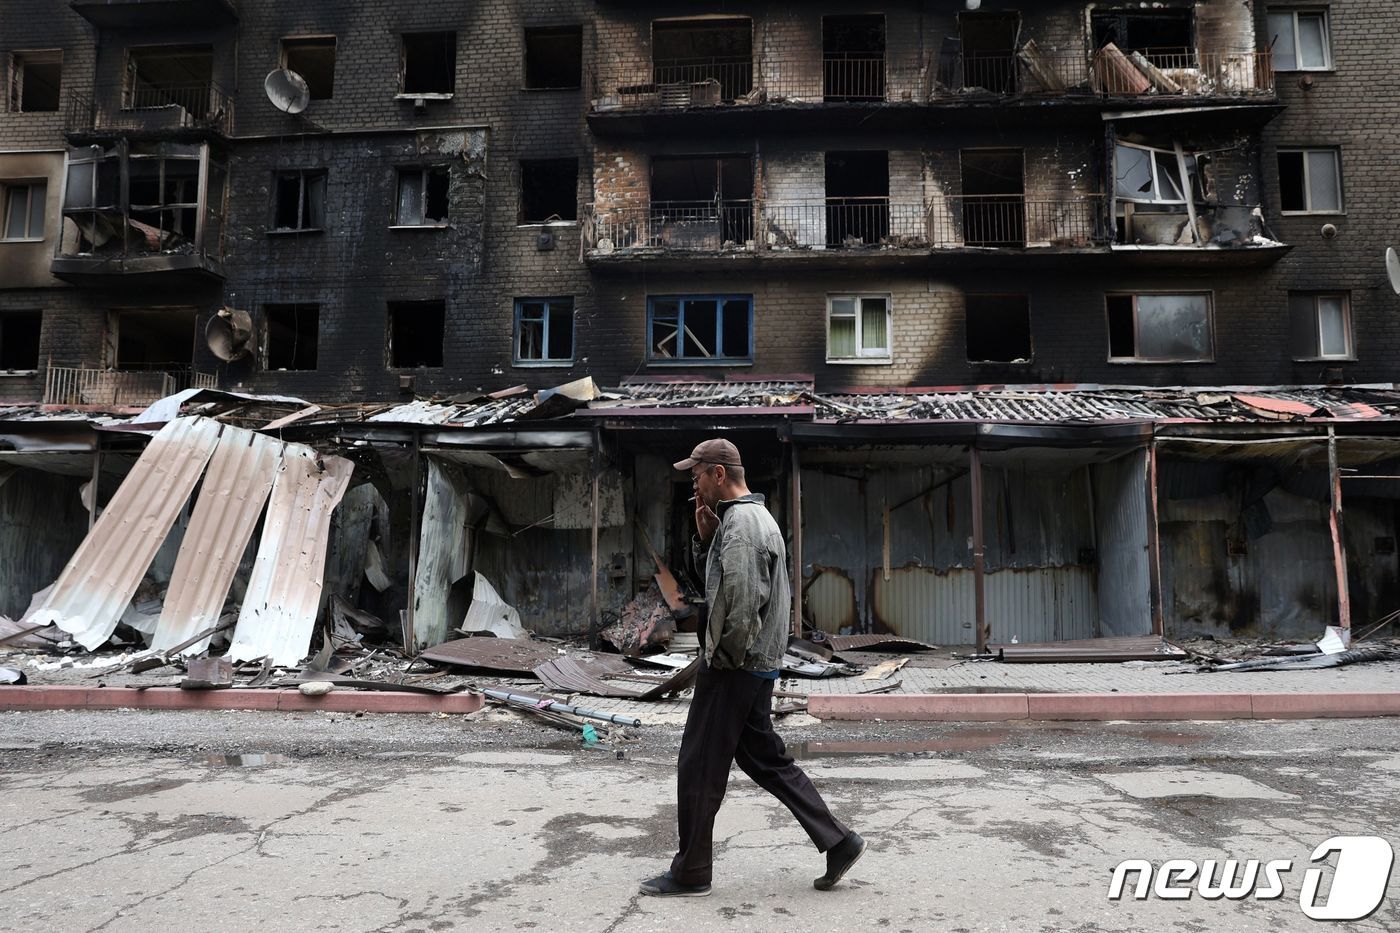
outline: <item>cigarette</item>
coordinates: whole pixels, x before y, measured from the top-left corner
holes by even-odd
[[[698,496],[692,496],[686,501],[691,502],[696,502],[698,498]]]

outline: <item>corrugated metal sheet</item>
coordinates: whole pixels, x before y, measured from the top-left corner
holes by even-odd
[[[229,653],[232,660],[249,660],[266,656],[279,665],[294,665],[306,655],[320,601],[331,514],[345,493],[353,471],[353,462],[339,457],[321,457],[324,469],[317,468],[318,454],[308,447],[288,444],[272,490],[260,545]]]
[[[1094,637],[1094,624],[1098,614],[1095,574],[1090,567],[1070,566],[1033,569],[1009,569],[986,574],[987,617],[993,640],[1009,640],[1014,636],[1023,641],[1066,640]],[[926,568],[906,568],[893,572],[888,583],[877,575],[872,591],[873,609],[885,626],[903,636],[945,645],[971,644],[975,639],[975,574],[967,568],[940,573]]]
[[[462,622],[461,616],[449,618],[449,594],[453,584],[467,575],[471,568],[473,553],[473,535],[470,525],[469,485],[461,470],[452,464],[431,456],[427,458],[428,476],[422,516],[420,539],[414,589],[414,647],[419,650],[441,643],[447,639],[449,630]]]
[[[35,624],[56,623],[90,651],[108,640],[144,574],[217,445],[222,426],[205,418],[173,420],[156,434],[64,570],[45,603],[31,618]]]
[[[1150,532],[1148,520],[1147,451],[1141,450],[1114,461],[1091,467],[1094,489],[1095,546],[1098,562],[1098,624],[1096,634],[1104,637],[1149,635],[1152,630],[1152,609],[1150,593],[1149,558]]]
[[[155,650],[168,650],[215,624],[220,615],[232,581],[270,492],[284,445],[274,438],[226,425],[210,461],[176,560],[169,588],[151,645]],[[207,637],[186,647],[181,653],[195,656],[208,648]]]

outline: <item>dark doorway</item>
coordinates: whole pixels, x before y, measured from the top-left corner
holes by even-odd
[[[827,101],[884,100],[886,95],[885,58],[885,21],[883,15],[868,15],[828,16],[823,19],[824,96]]]
[[[653,81],[662,87],[663,101],[682,105],[694,103],[728,101],[748,95],[753,89],[752,21],[745,18],[658,21],[653,23]],[[667,101],[667,94],[683,96],[683,100]]]
[[[888,151],[861,151],[827,152],[825,158],[826,221],[826,245],[834,247],[878,244],[889,235],[889,178]]]
[[[967,246],[990,247],[1022,247],[1026,246],[1023,153],[1019,150],[964,150],[961,154],[963,200],[964,242]]]
[[[1016,52],[1020,29],[1020,15],[1015,13],[962,13],[959,17],[964,87],[981,88],[997,94],[1014,94],[1017,89],[1017,63]]]
[[[687,243],[692,246],[717,247],[726,241],[741,244],[753,238],[753,166],[752,155],[737,155],[693,157],[656,157],[651,163],[651,194],[656,235],[661,236],[666,245],[678,247],[698,238],[701,242]]]

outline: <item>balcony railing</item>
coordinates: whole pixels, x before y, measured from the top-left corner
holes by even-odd
[[[646,111],[774,105],[799,105],[873,102],[944,103],[981,92],[1001,96],[1034,96],[1096,98],[1132,98],[1174,96],[1199,98],[1272,96],[1275,84],[1271,52],[1123,52],[1111,46],[1092,53],[1084,50],[1041,50],[1032,42],[1015,51],[987,53],[970,52],[949,57],[899,63],[880,57],[813,56],[807,59],[716,59],[655,62],[647,73],[599,79],[594,111]]]
[[[201,129],[228,135],[233,127],[233,98],[212,81],[178,85],[96,86],[91,96],[70,92],[67,116],[67,130],[74,133],[116,131],[154,133],[186,129]]]
[[[929,210],[934,248],[1086,248],[1110,244],[1112,237],[1103,210],[1103,198],[1095,194],[1070,199],[1027,198],[1018,194],[949,197]]]
[[[147,405],[187,388],[218,388],[217,374],[200,372],[189,367],[177,367],[171,370],[127,371],[48,365],[43,403],[47,405],[98,406],[127,407]]]

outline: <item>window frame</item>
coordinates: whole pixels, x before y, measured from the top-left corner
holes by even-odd
[[[63,105],[63,77],[64,49],[44,49],[18,49],[10,51],[6,58],[5,112],[35,114],[61,112]],[[59,84],[57,105],[51,110],[24,110],[23,105],[23,84],[22,71],[23,63],[31,60],[36,64],[57,63],[59,67]]]
[[[1035,347],[1033,319],[1032,294],[1028,292],[998,291],[991,292],[972,291],[964,293],[964,351],[967,364],[975,368],[982,367],[1024,367],[1033,365],[1035,361]],[[1026,356],[1014,360],[976,359],[971,356],[969,350],[972,310],[969,305],[979,299],[1006,299],[1009,298],[1024,299],[1024,304],[1026,331]]]
[[[1169,156],[1175,163],[1176,157],[1175,150],[1115,140],[1113,199],[1136,204],[1186,208],[1187,203],[1199,205],[1207,202],[1204,196],[1205,185],[1198,154],[1194,152],[1182,151],[1188,164],[1195,159],[1196,172],[1185,179],[1181,178],[1179,164],[1175,172],[1175,184],[1183,189],[1184,198],[1180,200],[1157,198],[1141,198],[1122,195],[1117,190],[1117,148],[1125,148],[1143,151],[1151,154],[1152,180],[1154,192],[1161,193],[1157,159],[1158,154]]]
[[[1281,167],[1279,170],[1280,200],[1280,215],[1285,216],[1343,216],[1346,212],[1345,181],[1343,175],[1343,166],[1340,147],[1318,146],[1286,146],[1277,148],[1276,157],[1286,154],[1301,154],[1303,171],[1303,194],[1308,207],[1304,210],[1286,210],[1282,207],[1283,195],[1282,188],[1283,184]],[[1310,155],[1314,153],[1329,153],[1333,157],[1337,182],[1337,209],[1313,209],[1312,202]]]
[[[17,308],[0,311],[0,341],[4,340],[5,319],[22,315],[33,315],[37,318],[39,331],[35,354],[35,368],[0,368],[0,378],[9,377],[32,377],[41,371],[43,363],[43,341],[44,311],[40,308]]]
[[[393,215],[390,229],[411,230],[441,230],[451,226],[450,192],[451,186],[451,172],[450,165],[443,163],[430,163],[395,167],[394,186]],[[429,222],[427,218],[428,175],[436,171],[441,171],[448,176],[448,199],[447,212],[443,219]],[[419,213],[420,221],[416,223],[405,223],[398,214],[401,199],[400,192],[404,173],[418,172],[421,180],[419,191]]]
[[[826,363],[836,365],[876,365],[893,363],[893,299],[891,293],[833,293],[826,296]],[[834,316],[833,301],[851,299],[857,303],[852,315],[840,314],[842,318],[853,317],[855,322],[855,356],[832,356],[831,326]],[[881,352],[867,351],[863,346],[863,305],[866,298],[885,301],[885,346]]]
[[[385,371],[397,373],[414,373],[422,370],[437,371],[446,369],[445,341],[447,333],[449,309],[449,301],[445,298],[420,299],[412,298],[386,300],[385,307],[385,342],[386,346]],[[441,307],[442,315],[441,340],[445,343],[437,365],[396,365],[393,338],[397,311],[406,309],[407,305],[437,305]]]
[[[459,65],[460,38],[456,29],[434,29],[405,31],[399,33],[399,52],[400,61],[397,100],[450,100],[455,97],[457,72]],[[448,91],[423,91],[413,92],[406,90],[409,59],[407,38],[411,36],[452,36],[451,66],[452,76],[452,89]]]
[[[1276,72],[1287,73],[1316,72],[1328,72],[1335,71],[1331,42],[1332,37],[1329,8],[1323,7],[1302,7],[1298,8],[1276,7],[1266,7],[1265,14],[1266,28],[1269,34],[1266,38],[1272,43],[1273,29],[1267,24],[1270,16],[1287,16],[1291,21],[1294,53],[1294,68],[1279,68],[1276,57],[1273,63]],[[1321,20],[1323,39],[1324,65],[1320,66],[1305,66],[1301,64],[1299,53],[1301,36],[1299,22],[1300,16],[1318,16]]]
[[[301,169],[274,171],[272,207],[272,213],[267,230],[268,235],[281,235],[325,232],[325,202],[328,172],[324,169]],[[278,197],[280,181],[296,176],[299,180],[298,193],[298,219],[302,217],[303,213],[308,214],[307,219],[311,220],[307,199],[308,189],[307,180],[319,178],[323,184],[321,207],[322,214],[319,224],[312,226],[282,227],[277,226],[277,218],[280,208]]]
[[[1293,302],[1295,298],[1305,298],[1311,302],[1311,320],[1318,350],[1317,354],[1309,356],[1299,354],[1296,347],[1290,347],[1290,356],[1294,362],[1343,362],[1357,360],[1356,352],[1351,297],[1350,291],[1342,290],[1289,290],[1288,295],[1290,319],[1293,313]],[[1322,324],[1319,304],[1320,300],[1329,298],[1340,299],[1342,306],[1345,352],[1341,354],[1322,354],[1323,343]]]
[[[39,178],[0,179],[0,243],[41,243],[45,241],[48,224],[47,208],[48,198],[48,180]],[[12,206],[13,191],[21,188],[26,189],[25,236],[9,237],[7,234]],[[35,188],[42,188],[44,192],[43,200],[44,206],[40,216],[41,227],[38,236],[34,235],[30,223],[33,217],[33,202]]]
[[[318,34],[314,35],[294,35],[281,37],[279,41],[279,66],[284,69],[292,70],[288,63],[288,46],[318,47],[329,47],[331,51],[331,93],[323,98],[312,95],[311,100],[333,100],[335,92],[335,73],[338,62],[338,37],[333,34]]]
[[[547,91],[577,91],[583,89],[584,79],[584,31],[582,23],[524,27],[522,35],[521,80],[521,89],[528,92]],[[530,40],[532,36],[552,35],[561,36],[566,35],[577,35],[579,42],[579,70],[578,83],[571,85],[530,85]]]
[[[755,339],[754,328],[755,308],[752,294],[662,294],[647,296],[646,343],[646,364],[661,366],[740,366],[753,364]],[[677,313],[678,351],[684,342],[685,327],[684,318],[686,304],[690,302],[715,301],[717,306],[716,327],[716,355],[712,357],[660,357],[654,355],[655,305],[656,301],[674,301],[678,302]],[[721,353],[723,349],[723,306],[730,301],[746,302],[748,318],[748,344],[745,356],[728,356]]]
[[[1108,344],[1107,362],[1113,364],[1141,365],[1186,364],[1215,363],[1216,349],[1214,315],[1214,291],[1195,290],[1180,291],[1146,291],[1138,292],[1116,291],[1106,292],[1104,302],[1106,333]],[[1140,355],[1141,343],[1139,300],[1145,298],[1173,297],[1203,297],[1206,303],[1206,322],[1208,330],[1209,344],[1208,357],[1144,357]],[[1132,299],[1134,356],[1114,356],[1112,346],[1112,324],[1110,316],[1109,298],[1127,297]]]
[[[569,367],[574,365],[577,352],[576,304],[573,296],[553,296],[549,297],[523,297],[514,299],[513,362],[514,366],[535,368],[558,367]],[[538,358],[521,357],[520,352],[521,326],[524,319],[524,307],[528,304],[540,304],[544,306],[542,318],[530,318],[542,321],[543,339],[541,345],[542,356]],[[549,356],[550,320],[555,311],[555,304],[567,304],[567,312],[570,317],[570,355],[566,357],[553,357]]]
[[[267,373],[297,373],[318,372],[320,360],[319,344],[320,338],[321,306],[320,302],[266,302],[262,307],[261,333],[258,364],[260,371]],[[315,330],[314,365],[307,367],[272,367],[271,362],[272,317],[274,313],[283,313],[288,311],[295,317],[308,310],[315,315]],[[296,355],[294,351],[292,357],[294,362]]]

